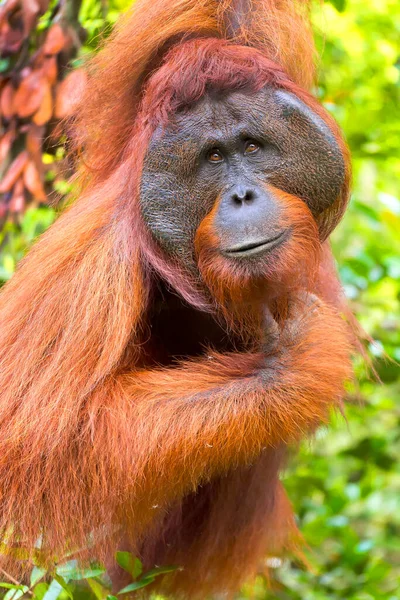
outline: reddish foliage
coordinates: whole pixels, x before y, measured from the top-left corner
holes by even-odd
[[[48,8],[48,1],[24,0],[6,0],[0,10],[0,46],[3,56],[9,58],[9,67],[0,77],[0,96],[1,174],[3,178],[1,186],[0,206],[1,222],[8,215],[22,212],[28,202],[38,203],[46,201],[46,194],[50,194],[52,190],[51,183],[45,183],[45,172],[50,169],[62,171],[61,165],[53,164],[46,166],[42,161],[42,154],[45,150],[51,154],[55,154],[59,134],[53,135],[56,130],[56,119],[69,115],[72,111],[72,103],[69,97],[69,90],[64,90],[62,81],[65,74],[65,63],[75,54],[78,38],[73,25],[66,20],[58,7],[53,12],[53,17],[60,21],[50,26],[49,30],[38,35],[35,31],[38,19]],[[19,164],[27,151],[29,156],[29,173],[20,172],[20,177],[16,179],[12,176],[17,154],[22,152]],[[34,145],[29,143],[30,133],[34,128],[38,143]],[[39,39],[39,45],[29,54],[28,43]],[[46,142],[50,135],[53,139],[50,144]],[[62,106],[63,110],[54,110],[56,106]],[[35,173],[31,164],[35,163]],[[31,182],[35,177],[35,185]],[[76,97],[79,90],[75,90]]]

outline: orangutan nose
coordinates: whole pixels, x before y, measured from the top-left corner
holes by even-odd
[[[215,218],[215,227],[221,243],[221,251],[238,256],[245,252],[247,254],[256,254],[256,248],[265,251],[270,250],[281,241],[282,228],[280,223],[281,209],[277,200],[269,191],[261,187],[245,185],[238,185],[225,192],[221,199]]]
[[[257,194],[255,190],[251,188],[247,188],[243,186],[236,186],[232,192],[231,198],[234,206],[240,207],[244,204],[249,204],[253,202],[257,198]]]

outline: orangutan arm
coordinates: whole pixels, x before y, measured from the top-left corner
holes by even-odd
[[[79,405],[70,405],[75,398],[65,393],[61,396],[66,410],[44,395],[34,411],[29,411],[22,402],[12,419],[8,418],[2,439],[3,459],[0,463],[0,480],[7,482],[8,493],[0,517],[0,524],[4,532],[10,522],[15,523],[11,545],[23,538],[29,549],[43,531],[45,551],[56,555],[64,551],[67,538],[73,547],[84,547],[87,534],[101,527],[109,532],[111,546],[117,542],[118,531],[111,535],[116,522],[122,525],[137,539],[162,515],[163,510],[207,481],[226,474],[237,466],[252,464],[265,447],[295,441],[327,419],[330,407],[339,405],[343,394],[343,383],[350,374],[350,347],[346,326],[338,314],[321,302],[315,310],[306,307],[287,323],[273,348],[256,354],[211,354],[199,360],[186,361],[173,368],[136,371],[126,375],[106,377]],[[96,550],[100,557],[107,555],[109,547],[101,544]]]
[[[175,367],[135,372],[118,380],[121,408],[120,417],[134,434],[132,442],[135,480],[143,480],[142,493],[149,505],[162,505],[197,488],[199,484],[240,465],[249,464],[268,446],[296,441],[328,419],[330,408],[339,405],[344,393],[343,384],[350,374],[350,351],[346,327],[341,318],[324,304],[318,303],[317,307],[306,306],[296,318],[290,318],[280,336],[275,350],[256,354],[212,354],[200,360],[185,361]]]

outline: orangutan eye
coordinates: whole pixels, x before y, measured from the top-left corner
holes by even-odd
[[[257,152],[260,148],[260,146],[255,142],[251,140],[249,140],[245,143],[245,147],[244,150],[245,154],[252,154]]]
[[[215,163],[220,162],[222,162],[224,159],[222,154],[219,149],[215,148],[209,152],[207,157],[209,162]]]

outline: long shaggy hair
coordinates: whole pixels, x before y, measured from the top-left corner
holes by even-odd
[[[156,126],[172,122],[175,113],[203,96],[207,88],[259,90],[267,84],[293,93],[322,117],[336,137],[346,159],[346,179],[337,201],[314,222],[307,208],[293,201],[291,217],[298,222],[297,248],[302,247],[314,288],[321,283],[322,244],[342,216],[348,197],[349,176],[348,154],[336,124],[308,92],[313,76],[313,45],[307,18],[308,2],[261,0],[250,2],[203,0],[137,0],[133,12],[123,17],[106,45],[90,64],[88,89],[71,125],[82,160],[76,183],[79,197],[37,242],[0,295],[0,530],[4,548],[24,547],[33,558],[39,537],[43,561],[59,560],[67,551],[76,551],[83,561],[95,556],[106,561],[125,539],[148,565],[171,560],[186,566],[186,571],[164,589],[195,598],[216,590],[234,591],[242,580],[255,572],[262,554],[296,546],[298,539],[289,502],[278,478],[288,440],[295,442],[328,419],[329,407],[341,404],[344,382],[351,372],[349,357],[351,345],[347,328],[337,315],[343,305],[333,272],[320,293],[338,308],[322,308],[323,325],[312,324],[307,339],[296,348],[296,361],[279,356],[280,383],[253,375],[265,359],[260,353],[217,355],[185,362],[174,369],[147,369],[142,350],[148,323],[148,309],[155,273],[162,277],[191,305],[211,312],[230,305],[225,290],[215,283],[218,270],[206,221],[199,230],[197,245],[200,269],[215,298],[214,307],[204,298],[197,282],[164,257],[151,239],[139,214],[138,195],[145,152]],[[235,288],[235,273],[223,273],[229,291]],[[15,557],[4,555],[3,566],[15,570]],[[281,268],[281,284],[287,289],[292,278]],[[325,351],[327,331],[332,331],[333,352]],[[201,235],[208,240],[209,251],[202,251]],[[20,571],[29,569],[29,562],[19,562]],[[293,247],[291,269],[297,258]],[[272,272],[267,284],[273,289]]]

